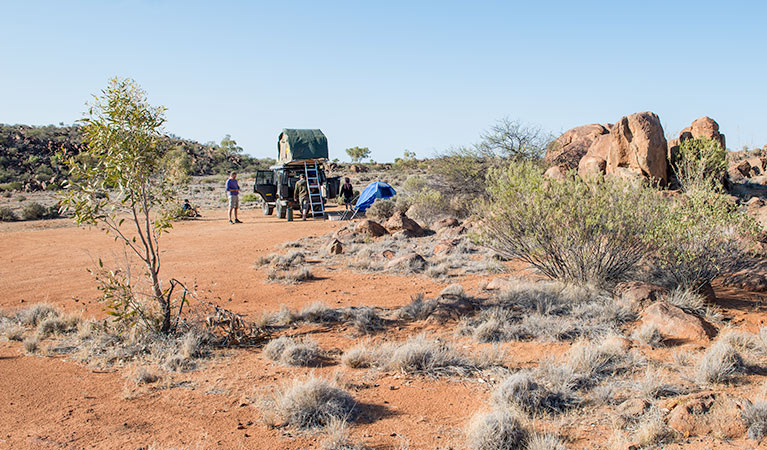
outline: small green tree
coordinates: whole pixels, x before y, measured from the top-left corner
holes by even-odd
[[[679,183],[683,190],[687,192],[699,190],[708,190],[721,191],[722,186],[721,181],[727,169],[727,152],[718,141],[707,139],[686,139],[681,142],[672,164],[672,168]]]
[[[366,158],[368,158],[371,152],[367,147],[356,147],[356,146],[352,148],[348,148],[345,150],[353,162],[358,162]]]
[[[75,157],[64,153],[59,156],[68,169],[69,181],[61,196],[62,208],[72,212],[77,225],[99,225],[123,244],[145,265],[152,298],[160,308],[158,328],[163,333],[171,332],[171,299],[163,294],[160,279],[160,268],[159,236],[172,226],[166,212],[177,200],[179,167],[167,164],[162,137],[165,107],[152,107],[148,102],[145,93],[133,80],[114,78],[94,100],[82,122],[84,140],[88,145],[82,152],[88,157]],[[125,298],[118,304],[110,303],[111,312],[120,319],[144,312],[128,307],[123,303],[136,299]],[[131,226],[122,226],[126,221]]]

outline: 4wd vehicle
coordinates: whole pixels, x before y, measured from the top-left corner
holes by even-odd
[[[269,170],[261,170],[256,173],[254,192],[260,195],[264,215],[271,215],[275,209],[278,217],[285,218],[288,208],[299,209],[299,203],[293,200],[294,188],[302,172],[306,177],[310,195],[310,210],[314,218],[325,218],[325,199],[337,197],[340,184],[340,177],[325,177],[324,164],[328,158],[328,148],[326,136],[319,130],[284,129],[278,139],[278,163]]]

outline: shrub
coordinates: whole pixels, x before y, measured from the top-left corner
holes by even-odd
[[[756,233],[757,225],[751,218],[731,204],[725,195],[710,191],[698,190],[687,193],[683,198],[668,203],[669,208],[663,211],[663,219],[653,233],[651,239],[656,249],[653,259],[653,264],[656,268],[656,276],[661,283],[696,291],[724,272],[736,270],[744,266],[748,261],[745,255],[744,237],[748,242]]]
[[[506,169],[491,171],[488,177],[490,198],[484,202],[479,211],[482,223],[481,242],[501,255],[510,258],[521,258],[551,278],[601,285],[621,279],[636,269],[637,265],[650,251],[651,247],[646,237],[657,219],[657,197],[650,187],[634,186],[616,179],[603,180],[598,183],[585,183],[574,175],[558,180],[544,178],[541,168],[530,162],[511,163]]]
[[[722,189],[721,181],[727,170],[727,152],[718,141],[707,139],[687,139],[680,142],[677,154],[672,156],[671,166],[676,178],[683,190],[688,192],[698,190],[710,191]]]
[[[19,219],[15,212],[10,208],[8,207],[4,207],[0,208],[0,221],[5,222],[9,222],[16,221]]]
[[[251,193],[249,193],[247,194],[242,195],[240,200],[244,203],[252,203],[256,202],[261,198],[255,194]]]
[[[517,163],[492,172],[489,190],[491,196],[479,211],[482,228],[479,241],[506,258],[521,258],[551,278],[598,285],[605,285],[622,279],[638,270],[641,262],[649,262],[655,277],[664,284],[698,289],[724,271],[737,269],[745,263],[744,240],[754,236],[755,222],[733,206],[724,195],[704,190],[690,192],[678,198],[663,199],[652,187],[611,178],[587,183],[572,174],[563,180],[546,179],[540,168],[531,163]]]
[[[466,446],[472,450],[509,450],[524,449],[528,436],[528,432],[522,425],[520,421],[512,411],[506,410],[495,410],[488,413],[479,413],[474,416],[467,429]]]
[[[395,208],[396,204],[394,199],[376,199],[366,212],[366,216],[376,221],[381,222],[385,221],[391,217],[395,213],[396,209]]]
[[[307,379],[295,379],[290,383],[272,393],[271,397],[265,400],[262,409],[266,423],[270,426],[287,425],[302,429],[324,427],[338,420],[346,421],[354,419],[356,412],[356,403],[350,394],[340,388],[333,382],[310,375]]]
[[[22,211],[22,216],[24,220],[38,220],[42,219],[46,217],[47,209],[39,203],[33,202],[25,205]]]

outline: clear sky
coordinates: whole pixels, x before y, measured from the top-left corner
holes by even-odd
[[[252,1],[12,1],[0,0],[0,123],[48,124],[71,123],[80,118],[91,95],[104,88],[110,76],[132,77],[148,92],[151,103],[167,106],[168,132],[203,142],[231,135],[251,156],[276,156],[276,138],[282,128],[321,128],[329,138],[331,157],[346,160],[345,147],[368,146],[376,161],[391,161],[407,149],[424,158],[454,146],[475,143],[481,131],[503,116],[538,125],[555,134],[585,123],[613,122],[630,113],[649,110],[659,114],[667,135],[676,134],[698,116],[709,115],[719,122],[730,149],[767,145],[767,3],[754,1],[560,1]]]

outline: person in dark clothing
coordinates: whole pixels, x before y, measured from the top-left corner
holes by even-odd
[[[182,207],[182,211],[184,215],[191,217],[201,217],[197,209],[193,207],[188,199],[185,199]]]
[[[302,172],[299,177],[299,181],[295,184],[294,189],[294,200],[299,202],[300,207],[302,215],[302,220],[306,220],[310,208],[309,191],[307,181],[305,176]]]
[[[231,172],[229,178],[226,183],[226,187],[229,203],[229,224],[242,223],[238,218],[239,198],[239,192],[240,188],[236,179],[238,174],[235,172]]]
[[[340,192],[343,199],[346,211],[351,209],[351,205],[353,198],[353,187],[348,177],[345,177],[345,182],[342,186]]]

